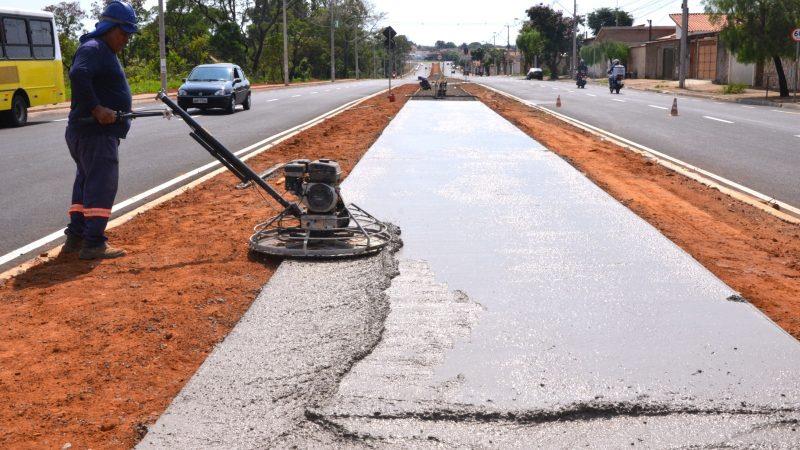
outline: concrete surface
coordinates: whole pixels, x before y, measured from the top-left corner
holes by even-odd
[[[624,89],[620,95],[610,94],[607,87],[591,83],[584,89],[577,89],[573,82],[530,81],[505,77],[472,77],[472,81],[490,86],[610,132],[760,192],[796,207],[800,207],[800,183],[796,182],[800,165],[800,127],[798,123],[800,111],[784,108],[735,104],[700,98],[678,97],[679,117],[669,117],[674,95]],[[556,108],[556,99],[560,95],[562,100],[562,108]]]
[[[800,441],[795,430],[800,402],[800,345],[749,304],[735,301],[737,294],[660,233],[586,179],[581,173],[478,102],[410,102],[356,167],[345,185],[348,198],[377,216],[401,226],[405,245],[398,255],[401,269],[389,292],[391,308],[382,342],[344,378],[334,399],[314,413],[354,434],[395,442],[418,438],[422,429],[436,442],[454,445],[486,444],[484,431],[519,447],[534,437],[544,443],[577,443],[619,445],[640,441],[654,446],[735,444],[750,441],[790,446]],[[456,313],[450,308],[432,309],[424,295],[415,295],[411,287],[428,285],[432,275],[405,268],[423,261],[435,278],[482,307],[443,327],[439,318]],[[602,428],[598,442],[589,429]],[[422,340],[435,348],[414,345]]]
[[[139,448],[394,447],[608,447],[763,446],[790,448],[797,445],[800,398],[800,345],[679,248],[564,162],[479,102],[409,102],[344,182],[345,197],[380,218],[401,225],[404,246],[398,253],[340,263],[284,263],[241,322],[213,353],[141,443]]]

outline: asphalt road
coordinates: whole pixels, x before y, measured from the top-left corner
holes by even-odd
[[[75,168],[64,141],[66,112],[39,113],[23,128],[0,128],[0,256],[33,242],[65,226]],[[366,80],[361,81],[257,91],[253,91],[251,111],[245,111],[239,106],[233,116],[213,111],[205,113],[191,110],[196,119],[232,151],[236,151],[310,120],[348,102],[387,88],[387,80]],[[215,160],[189,136],[190,129],[179,120],[167,121],[161,118],[135,119],[129,136],[120,145],[120,183],[116,204]],[[25,258],[18,258],[0,265],[1,271]],[[115,217],[140,204],[145,200],[116,212]],[[135,106],[142,108],[161,106],[155,103]]]
[[[611,94],[604,85],[590,84],[584,89],[579,89],[571,82],[530,81],[505,77],[473,77],[472,81],[487,85],[589,124],[676,158],[796,207],[800,206],[800,184],[797,179],[800,168],[800,111],[788,109],[745,105],[694,98],[678,97],[679,117],[669,117],[673,96],[657,93],[624,89],[620,95]],[[555,108],[557,96],[562,98],[562,108]]]

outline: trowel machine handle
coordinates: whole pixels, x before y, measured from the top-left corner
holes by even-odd
[[[169,120],[175,115],[168,109],[160,109],[158,110],[150,110],[130,112],[116,111],[115,114],[117,123],[127,120],[144,117],[163,117]],[[98,123],[94,117],[77,118],[77,123],[82,124],[93,124]]]
[[[192,130],[190,136],[223,165],[244,183],[255,183],[281,205],[285,208],[288,213],[296,217],[301,216],[302,210],[299,204],[291,202],[285,199],[262,178],[240,159],[215,138],[197,122],[183,109],[172,100],[163,91],[158,93],[157,98],[163,102],[173,113],[181,118]]]

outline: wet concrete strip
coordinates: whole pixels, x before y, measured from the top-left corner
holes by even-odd
[[[478,102],[445,103],[409,102],[344,183],[347,197],[375,215],[401,225],[406,247],[399,253],[401,271],[388,292],[392,308],[381,343],[343,379],[333,400],[308,412],[314,422],[335,427],[344,435],[375,439],[387,444],[431,443],[472,444],[494,434],[508,444],[536,437],[536,442],[555,443],[565,436],[592,444],[592,427],[599,427],[608,446],[643,440],[653,445],[748,445],[753,442],[789,446],[800,436],[796,431],[800,398],[800,344],[746,302],[726,300],[738,295],[682,250],[562,160]],[[432,296],[447,304],[447,298],[463,298],[480,308],[430,308]]]
[[[337,446],[348,440],[322,426],[306,421],[305,410],[333,394],[341,377],[379,341],[388,308],[388,300],[384,292],[398,271],[392,250],[386,250],[378,256],[338,262],[307,262],[285,261],[231,333],[217,346],[136,448],[142,449],[207,448],[250,448],[287,447],[294,443]]]

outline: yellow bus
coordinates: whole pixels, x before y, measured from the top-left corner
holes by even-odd
[[[65,91],[62,58],[53,14],[48,12],[28,11],[4,8],[0,8],[0,116],[13,126],[21,126],[27,122],[27,108],[38,105],[58,103],[65,101]]]

